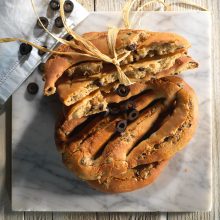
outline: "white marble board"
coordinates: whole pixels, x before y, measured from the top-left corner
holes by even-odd
[[[43,83],[40,74],[36,71],[18,90],[13,96],[12,144],[13,148],[12,155],[12,210],[27,211],[128,211],[132,212],[145,211],[207,211],[211,209],[211,167],[212,163],[211,152],[211,93],[210,40],[210,14],[205,12],[189,12],[185,13],[169,12],[145,12],[142,18],[141,28],[156,31],[164,31],[175,32],[184,36],[191,42],[192,46],[190,53],[200,64],[199,69],[182,74],[184,78],[195,90],[199,99],[199,126],[195,136],[188,146],[174,157],[155,183],[143,189],[128,193],[113,195],[104,194],[91,189],[83,182],[78,179],[64,167],[61,161],[61,157],[57,151],[54,142],[54,123],[60,108],[57,104],[57,97],[43,97],[42,92]],[[105,31],[107,25],[120,25],[121,17],[119,13],[100,12],[91,14],[77,29],[78,34],[90,31]],[[29,82],[35,82],[40,86],[40,90],[36,96],[32,96],[27,93],[26,88]]]

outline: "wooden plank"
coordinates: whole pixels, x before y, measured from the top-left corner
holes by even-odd
[[[5,184],[6,166],[6,157],[5,146],[6,138],[5,129],[6,113],[4,110],[0,110],[0,220],[4,218],[4,213],[5,195],[6,197],[5,188]]]
[[[44,212],[25,212],[24,217],[25,220],[51,220],[53,219],[53,215],[52,212],[46,212],[48,213]]]
[[[173,5],[172,8],[173,10],[178,11],[183,11],[198,10],[194,7],[189,5],[188,6],[184,4],[180,5]],[[209,4],[210,1],[211,3],[211,0],[192,0],[187,2],[190,2],[196,4],[203,7],[208,8]],[[179,1],[171,0],[165,0],[165,2],[170,3],[178,2]],[[219,0],[214,0],[217,1]]]
[[[95,9],[98,11],[119,11],[121,10],[123,6],[126,1],[127,0],[113,0],[109,1],[101,0],[96,0],[95,5]]]
[[[130,220],[162,220],[159,213],[101,213],[97,214],[97,220],[125,220],[129,219]]]
[[[13,212],[9,211],[11,212],[5,212],[4,220],[24,220],[24,213],[22,212]]]
[[[94,11],[95,9],[95,7],[94,0],[78,0],[76,1],[83,5],[86,9],[90,11]]]
[[[0,218],[1,218],[5,220],[23,220],[24,218],[24,213],[22,212],[12,212],[11,209],[11,200],[10,202],[11,194],[11,98],[7,103],[5,107],[5,110],[0,113],[0,171],[0,187],[1,191],[0,192],[3,193],[0,197],[1,206],[2,204],[0,211]]]
[[[214,219],[212,217],[212,213],[206,212],[196,212],[194,213],[168,213],[168,219],[171,220],[210,220]]]
[[[94,0],[96,1],[95,8],[98,11],[120,11],[122,10],[124,5],[127,0],[113,0],[109,1],[101,0]],[[134,8],[138,6],[139,5],[140,5],[138,1],[136,1],[138,2],[134,4]]]
[[[96,217],[96,213],[53,213],[53,220],[94,220],[98,219]]]

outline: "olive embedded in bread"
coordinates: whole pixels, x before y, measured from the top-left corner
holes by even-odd
[[[116,128],[117,132],[121,133],[125,131],[127,126],[127,121],[126,120],[122,120],[118,122]]]
[[[122,84],[120,84],[116,90],[116,92],[119,96],[124,97],[125,97],[129,94],[130,90],[129,87]]]
[[[139,115],[139,112],[135,109],[133,109],[129,111],[128,114],[128,119],[129,121],[133,121],[137,119]]]

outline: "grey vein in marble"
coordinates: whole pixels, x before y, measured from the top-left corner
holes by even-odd
[[[170,162],[168,166],[155,183],[143,189],[128,193],[113,195],[109,195],[98,192],[90,188],[83,182],[78,179],[64,167],[61,161],[61,157],[57,151],[55,146],[53,137],[54,133],[54,124],[58,113],[60,109],[56,97],[43,97],[42,92],[35,96],[31,96],[26,92],[26,88],[29,82],[37,82],[41,89],[43,85],[40,74],[36,72],[23,84],[13,97],[13,126],[12,133],[13,149],[12,156],[13,160],[12,173],[12,206],[13,210],[51,211],[132,211],[136,212],[141,211],[208,211],[211,207],[211,115],[210,107],[211,103],[210,93],[211,83],[210,52],[210,23],[209,14],[205,12],[177,13],[148,12],[143,14],[141,28],[146,28],[155,31],[167,31],[179,33],[189,39],[192,44],[190,53],[200,64],[199,69],[185,73],[184,78],[195,90],[199,99],[199,125],[195,136],[186,149],[178,153]],[[90,31],[105,31],[107,25],[119,25],[121,16],[117,13],[93,13],[77,28],[77,32],[82,33]]]

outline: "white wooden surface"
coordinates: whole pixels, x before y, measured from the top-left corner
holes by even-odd
[[[191,1],[207,8],[212,12],[213,26],[212,38],[213,50],[213,57],[212,61],[213,71],[213,92],[212,90],[213,98],[213,207],[212,212],[206,213],[161,213],[163,214],[155,213],[109,213],[49,213],[15,212],[11,212],[10,201],[10,173],[11,163],[10,159],[11,147],[10,143],[11,141],[11,100],[9,100],[4,110],[0,110],[0,220],[4,219],[11,220],[55,220],[121,220],[125,219],[138,220],[214,220],[220,220],[220,189],[219,191],[220,183],[220,168],[219,164],[220,150],[220,0],[191,0]],[[80,0],[79,2],[91,11],[111,11],[120,10],[125,1],[126,0]],[[193,7],[182,7],[174,7],[175,10],[192,10]],[[166,0],[166,2],[175,2],[172,0]],[[142,3],[148,1],[142,0]]]

